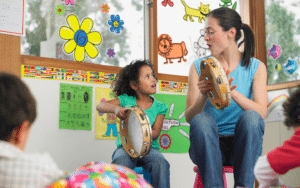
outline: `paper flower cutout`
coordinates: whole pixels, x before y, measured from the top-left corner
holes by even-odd
[[[113,58],[115,54],[114,49],[109,48],[108,50],[107,48],[107,53],[106,53],[109,58]]]
[[[56,9],[55,7],[56,11],[56,15],[57,14],[60,16],[65,13],[63,12],[66,10],[64,10],[62,5],[57,5]]]
[[[74,5],[74,0],[65,0],[65,4],[68,5],[69,4]]]
[[[69,40],[65,43],[64,48],[65,52],[69,54],[75,50],[74,56],[76,61],[83,61],[85,58],[85,52],[87,53],[90,58],[94,58],[98,55],[98,51],[96,47],[93,45],[98,45],[100,44],[102,40],[101,35],[99,32],[90,32],[93,26],[93,21],[89,18],[85,18],[82,22],[81,26],[79,25],[79,21],[75,15],[69,15],[67,18],[67,22],[70,27],[62,26],[60,29],[59,34],[62,39]]]
[[[107,13],[109,12],[110,6],[109,8],[108,4],[104,4],[100,7],[102,10],[102,12]]]
[[[111,15],[111,20],[108,21],[108,24],[111,25],[110,31],[112,32],[116,31],[117,34],[121,33],[120,32],[120,30],[123,30],[123,26],[121,26],[125,23],[124,22],[123,20],[120,20],[120,16],[118,15],[114,16],[116,15]]]

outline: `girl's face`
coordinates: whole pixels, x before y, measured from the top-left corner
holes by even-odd
[[[205,25],[205,30],[206,32],[204,40],[205,39],[207,43],[207,44],[209,47],[212,56],[217,56],[221,54],[228,45],[229,44],[227,32],[225,30],[224,32],[222,28],[219,24],[219,21],[215,18],[210,16],[210,17],[207,18]]]
[[[154,76],[153,71],[149,66],[145,65],[141,67],[139,71],[139,75],[138,86],[136,92],[141,92],[139,93],[149,95],[151,94],[155,94],[156,92],[156,80]]]

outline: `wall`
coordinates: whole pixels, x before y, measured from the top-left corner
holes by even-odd
[[[292,129],[288,130],[286,126],[285,126],[283,122],[268,122],[270,123],[266,123],[265,130],[263,145],[263,150],[262,155],[264,155],[270,151],[278,146],[281,146],[285,140],[287,140],[294,134],[294,130]],[[300,183],[299,174],[300,176],[300,168],[296,168],[287,172],[286,174],[281,177],[281,179],[285,186],[295,187],[299,187]]]
[[[95,131],[93,126],[92,131],[64,130],[58,128],[59,110],[59,84],[61,83],[76,84],[96,87],[101,85],[93,84],[86,84],[70,82],[64,82],[58,81],[27,78],[21,78],[29,87],[37,101],[37,109],[38,115],[36,120],[32,126],[32,128],[25,152],[48,152],[56,162],[59,167],[64,170],[70,172],[74,171],[78,167],[92,161],[101,161],[110,163],[112,154],[116,148],[115,144],[115,140],[95,140]],[[191,161],[188,154],[164,154],[165,158],[169,161],[171,168],[171,188],[193,187],[194,180],[196,175],[193,171],[194,164]],[[94,126],[94,116],[92,119]]]
[[[48,152],[53,158],[61,169],[70,172],[74,170],[78,167],[92,161],[101,161],[110,163],[112,154],[116,147],[115,144],[115,140],[95,140],[95,131],[93,126],[92,131],[64,130],[58,128],[59,108],[59,84],[61,83],[76,84],[97,87],[101,85],[93,84],[86,84],[71,82],[67,82],[26,78],[21,78],[29,87],[37,101],[37,109],[38,115],[36,120],[32,126],[32,128],[26,149],[26,152]],[[169,162],[171,167],[171,188],[193,187],[194,180],[196,175],[193,171],[194,166],[187,153],[181,154],[162,153]],[[278,146],[291,137],[294,131],[286,128],[282,122],[268,122],[265,126],[265,130],[263,146],[263,155]],[[286,185],[293,186],[299,186],[300,184],[299,173],[300,175],[300,169],[294,169],[282,177],[283,181]],[[231,175],[228,180],[232,183],[233,176]],[[92,119],[94,126],[94,116]]]

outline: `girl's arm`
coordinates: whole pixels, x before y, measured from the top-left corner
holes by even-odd
[[[126,113],[126,108],[120,106],[120,102],[118,98],[116,98],[111,100],[102,102],[97,105],[96,109],[101,113],[114,113],[119,119],[123,120],[127,117],[125,115]]]
[[[211,86],[210,86],[204,82],[198,74],[194,64],[193,63],[190,69],[188,80],[188,89],[186,101],[185,116],[187,122],[190,123],[195,116],[203,111],[205,105],[208,98],[205,94],[205,92],[211,89]]]
[[[271,167],[266,156],[266,155],[259,157],[256,163],[254,170],[255,178],[257,179],[260,188],[262,187],[277,186],[281,186],[282,184],[279,179],[280,174],[276,173]]]
[[[260,63],[257,71],[254,77],[253,82],[252,88],[253,90],[253,100],[251,100],[247,98],[237,91],[232,89],[231,93],[231,97],[244,111],[247,110],[253,110],[257,112],[263,119],[265,119],[267,112],[267,74],[266,67],[264,63]]]
[[[152,140],[156,140],[159,136],[161,132],[163,124],[163,121],[165,116],[164,114],[161,114],[157,115],[154,123],[152,127]]]

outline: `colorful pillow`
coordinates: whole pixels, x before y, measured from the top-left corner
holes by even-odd
[[[48,188],[153,188],[150,184],[139,175],[132,170],[121,165],[109,164],[102,162],[92,162],[80,167],[74,172],[69,174],[63,178],[51,184]]]

